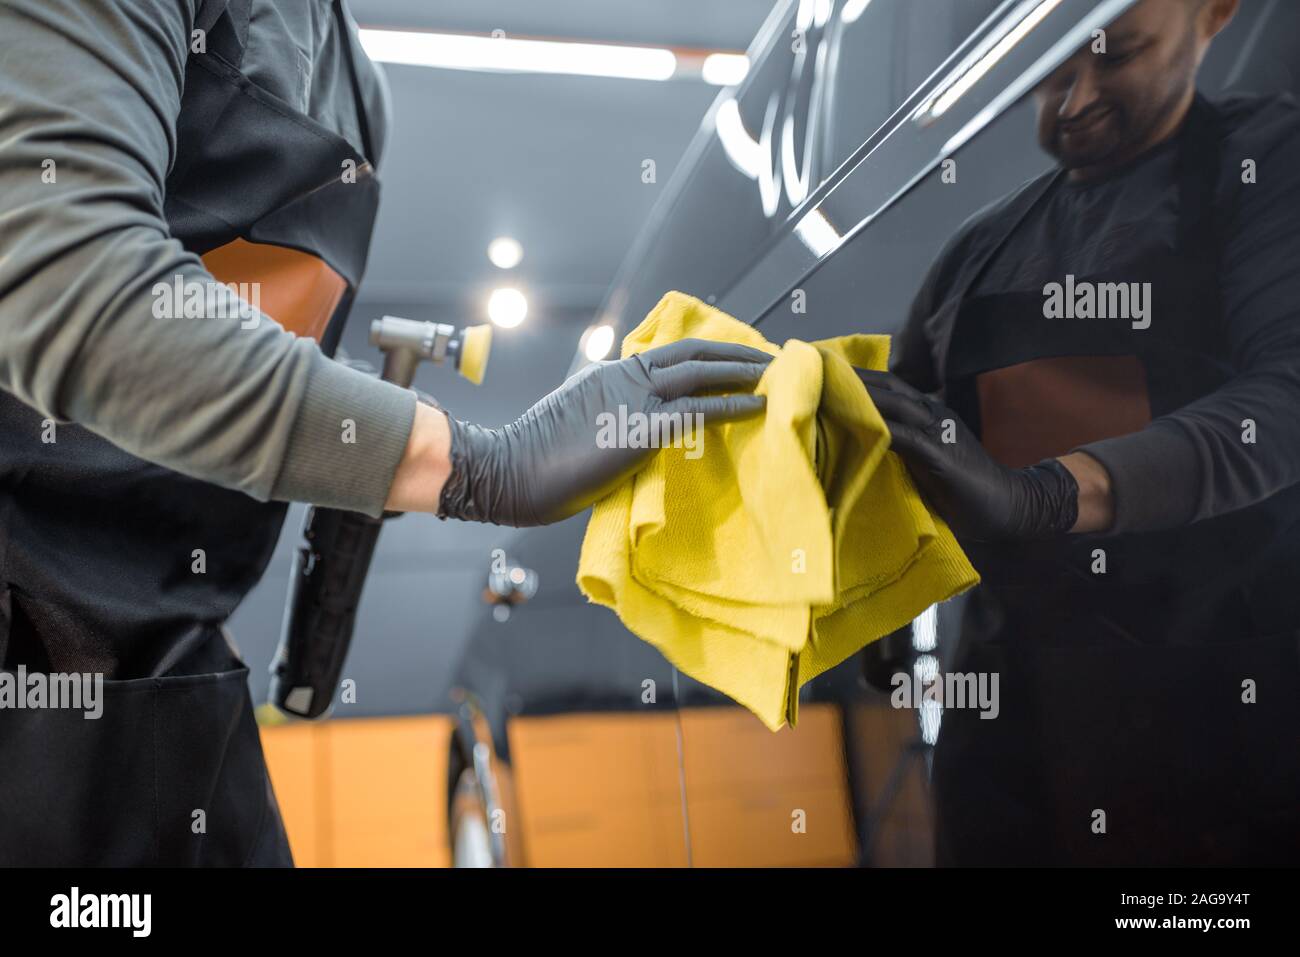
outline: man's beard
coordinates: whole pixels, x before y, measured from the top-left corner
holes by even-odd
[[[1094,104],[1087,113],[1068,122],[1056,121],[1048,127],[1040,126],[1040,146],[1067,170],[1118,165],[1138,156],[1149,146],[1167,117],[1177,109],[1196,73],[1196,37],[1190,21],[1188,28],[1171,63],[1155,75],[1174,81],[1156,88],[1140,99],[1112,99]]]
[[[1079,169],[1103,164],[1123,153],[1135,138],[1128,109],[1117,103],[1098,104],[1086,114],[1067,123],[1057,122],[1048,130],[1042,147],[1067,170]]]

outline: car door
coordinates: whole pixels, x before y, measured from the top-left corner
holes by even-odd
[[[937,252],[967,218],[1051,165],[1035,144],[1033,106],[1026,96],[1045,75],[1130,6],[1134,0],[792,0],[778,3],[750,50],[753,67],[744,85],[721,92],[612,287],[599,318],[624,334],[636,325],[666,290],[679,289],[715,303],[777,342],[862,332],[895,333]],[[655,745],[652,784],[660,812],[672,804],[678,823],[659,817],[674,862],[699,865],[788,864],[926,865],[933,857],[928,763],[943,726],[944,707],[919,697],[897,708],[893,690],[929,686],[952,656],[960,610],[957,601],[924,611],[912,626],[873,644],[803,687],[798,728],[771,733],[745,710],[668,666],[654,653],[633,655],[637,642],[607,610],[584,604],[572,588],[549,614],[565,616],[557,645],[525,606],[511,623],[531,652],[509,651],[477,685],[496,684],[516,698],[522,713],[617,709],[657,720],[669,714],[677,733]],[[1294,88],[1297,79],[1296,6],[1271,0],[1247,0],[1238,18],[1214,46],[1200,76],[1206,93],[1237,87],[1266,93]],[[528,531],[518,545],[527,564],[576,553],[580,527]],[[563,663],[564,681],[538,685],[547,661]],[[664,760],[675,764],[675,787],[663,781]],[[658,692],[646,703],[646,681]]]
[[[770,341],[898,331],[926,272],[945,243],[969,217],[1052,166],[1036,143],[1034,105],[1027,95],[1044,76],[1131,6],[1131,0],[1017,0],[977,10],[978,4],[855,2],[834,5],[825,91],[818,103],[822,155],[818,185],[770,234],[760,253],[724,287],[712,290],[717,306],[757,326]],[[945,717],[942,701],[908,693],[933,686],[954,651],[961,601],[930,608],[908,628],[875,644],[803,687],[799,727],[772,734],[740,708],[715,706],[719,696],[682,675],[679,679],[683,790],[692,862],[700,866],[745,863],[760,846],[765,856],[796,864],[928,865],[933,859],[929,763]],[[1298,77],[1293,5],[1250,1],[1213,47],[1200,75],[1202,91],[1294,92]]]

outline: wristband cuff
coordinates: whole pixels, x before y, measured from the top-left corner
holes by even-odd
[[[1068,533],[1078,521],[1078,484],[1072,473],[1056,457],[1041,461],[1028,469],[1036,479],[1045,499],[1041,526],[1037,531],[1038,537],[1053,537]]]

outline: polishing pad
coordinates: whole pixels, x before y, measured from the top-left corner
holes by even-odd
[[[457,366],[459,373],[465,378],[475,384],[481,384],[489,356],[492,337],[492,326],[487,324],[466,327],[462,332]]]

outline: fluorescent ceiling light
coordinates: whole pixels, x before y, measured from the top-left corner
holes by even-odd
[[[761,203],[765,215],[770,218],[774,215],[779,205],[780,187],[773,161],[771,140],[776,118],[778,95],[774,91],[769,98],[761,137],[756,141],[746,128],[735,97],[722,101],[714,113],[714,128],[728,159],[737,170],[758,183]]]
[[[503,236],[493,239],[487,248],[487,254],[491,262],[497,267],[504,270],[512,269],[520,263],[523,257],[523,250],[521,244],[512,237]]]
[[[513,328],[519,326],[527,316],[528,302],[523,293],[516,289],[507,287],[494,289],[489,298],[487,307],[489,319],[496,325],[503,328]]]
[[[1058,6],[1061,0],[1040,0],[1032,10],[972,65],[964,65],[958,68],[958,75],[945,81],[946,89],[927,106],[923,107],[920,112],[928,114],[930,118],[937,118],[948,110],[998,62],[1053,10]]]
[[[931,605],[912,622],[913,640],[913,647],[919,652],[932,652],[937,646],[937,605]]]
[[[842,241],[842,237],[820,209],[813,209],[801,218],[794,230],[797,236],[814,255],[819,259],[836,249]]]
[[[663,81],[671,78],[677,70],[677,58],[670,49],[606,44],[362,28],[359,32],[364,50],[372,60],[396,64],[467,70],[578,75]]]
[[[735,167],[751,179],[757,179],[768,165],[768,156],[762,145],[746,129],[739,110],[739,103],[733,98],[729,98],[720,104],[715,114],[715,130],[726,154]]]
[[[586,335],[583,350],[585,357],[592,362],[603,360],[610,352],[614,343],[615,334],[612,326],[608,324],[601,324],[590,329]]]
[[[842,23],[849,24],[857,21],[865,11],[871,0],[849,0],[842,9],[840,15]]]
[[[807,196],[811,169],[806,165],[801,176],[795,150],[794,117],[792,113],[787,113],[783,123],[781,147],[782,178],[791,207],[797,207]]]
[[[750,62],[747,56],[743,54],[712,53],[705,57],[701,69],[702,78],[709,84],[720,86],[737,86],[746,78],[750,67]]]

